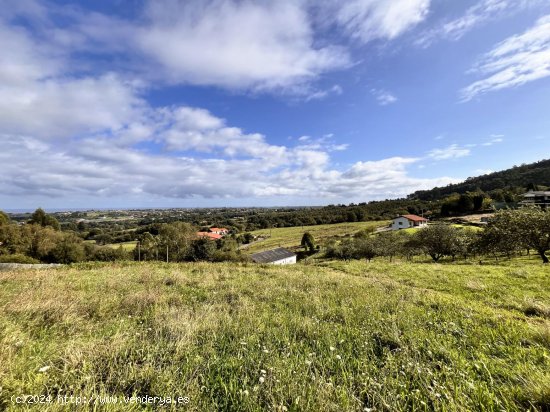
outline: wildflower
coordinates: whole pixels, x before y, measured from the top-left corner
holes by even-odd
[[[240,342],[240,345],[246,346],[248,344],[245,342]]]
[[[50,368],[50,366],[45,366],[41,367],[38,371],[41,373],[43,373],[49,370]]]
[[[312,363],[312,361],[308,360],[306,360],[306,363],[309,367]]]
[[[264,376],[260,376],[259,381],[260,384],[264,383],[265,379],[265,378]]]
[[[340,355],[336,355],[336,359],[341,360],[342,359]]]
[[[334,347],[330,346],[330,351],[334,351],[337,349]]]
[[[265,375],[267,373],[266,370],[261,369],[263,370],[260,371],[262,375]]]
[[[269,353],[269,350],[265,349],[263,349],[262,352],[267,353]]]
[[[249,391],[248,390],[244,390],[243,392],[242,390],[243,395],[248,396],[249,395]]]

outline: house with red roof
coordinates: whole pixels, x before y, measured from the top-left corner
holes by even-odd
[[[197,232],[197,237],[202,238],[207,238],[213,240],[217,240],[222,238],[222,235],[216,233],[206,232]]]
[[[428,219],[415,215],[409,214],[407,215],[402,215],[394,219],[393,220],[390,226],[392,230],[398,230],[412,228],[419,228],[427,226],[428,222]]]

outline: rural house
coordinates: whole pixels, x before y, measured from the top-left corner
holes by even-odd
[[[213,227],[209,229],[210,232],[215,234],[222,235],[222,236],[227,234],[228,232],[229,234],[229,230],[225,228],[219,228]]]
[[[251,255],[252,260],[257,263],[264,263],[280,265],[291,264],[295,264],[297,256],[296,254],[284,248],[275,249],[257,253]]]
[[[520,204],[527,206],[539,206],[545,209],[550,207],[550,191],[530,191],[523,195],[524,199]]]
[[[207,238],[213,240],[217,240],[222,238],[223,237],[219,234],[208,232],[197,232],[197,237],[202,238]]]
[[[412,228],[417,228],[424,227],[428,224],[428,219],[415,215],[408,214],[410,215],[403,215],[393,219],[391,226],[390,226],[392,230],[398,230]]]

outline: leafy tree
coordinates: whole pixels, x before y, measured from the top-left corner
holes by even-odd
[[[309,250],[310,253],[313,253],[315,250],[315,240],[313,236],[309,232],[305,232],[303,236],[301,242],[301,246],[305,248],[303,249]]]
[[[175,222],[170,224],[162,224],[159,229],[158,240],[159,249],[160,249],[164,258],[166,255],[166,251],[168,251],[168,261],[185,261],[191,247],[191,243],[196,237],[196,231],[193,226],[188,223],[180,222]]]
[[[419,230],[413,235],[419,247],[432,258],[434,262],[438,262],[443,256],[452,256],[456,254],[456,248],[457,230],[451,226],[446,224],[435,224]]]
[[[39,208],[31,215],[30,224],[35,224],[39,225],[43,227],[49,226],[56,230],[60,230],[60,225],[57,219],[50,215],[46,214],[44,210]]]
[[[247,232],[242,235],[242,242],[243,244],[247,244],[251,243],[254,239],[254,237],[251,233]]]
[[[545,265],[550,262],[545,253],[550,249],[550,212],[537,207],[530,207],[517,210],[505,210],[497,212],[488,224],[487,231],[494,231],[500,235],[501,241],[513,244],[517,247],[522,247],[535,250],[539,255]]]
[[[192,261],[209,261],[213,259],[214,255],[217,250],[216,243],[209,239],[202,237],[204,238],[199,238],[192,241],[191,246],[189,250],[188,259]]]
[[[355,256],[358,258],[363,258],[370,262],[374,258],[378,255],[379,249],[374,238],[370,237],[358,237],[354,239],[355,245]]]
[[[51,251],[61,240],[63,236],[61,233],[48,226],[43,227],[36,224],[29,224],[21,227],[20,247],[24,250],[24,253],[36,259],[43,260],[48,260],[48,256]]]
[[[0,226],[6,225],[9,224],[10,220],[8,215],[2,211],[0,209]]]
[[[52,263],[58,263],[67,264],[79,262],[84,260],[86,256],[85,251],[80,238],[73,234],[67,234],[49,251],[46,260]]]
[[[392,259],[401,252],[403,244],[404,237],[397,233],[392,231],[388,232],[382,233],[376,237],[377,255],[387,257],[389,258],[390,262],[394,260]]]

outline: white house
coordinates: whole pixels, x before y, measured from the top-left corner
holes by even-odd
[[[279,248],[271,250],[257,253],[251,255],[252,260],[257,263],[264,263],[280,265],[291,264],[295,264],[297,256],[296,254],[284,248]]]
[[[412,228],[418,228],[427,226],[428,220],[425,218],[415,215],[403,215],[393,219],[391,226],[390,226],[392,230],[398,230]]]
[[[225,235],[229,233],[229,230],[226,228],[221,228],[213,227],[209,229],[211,233],[212,233],[224,236]]]

